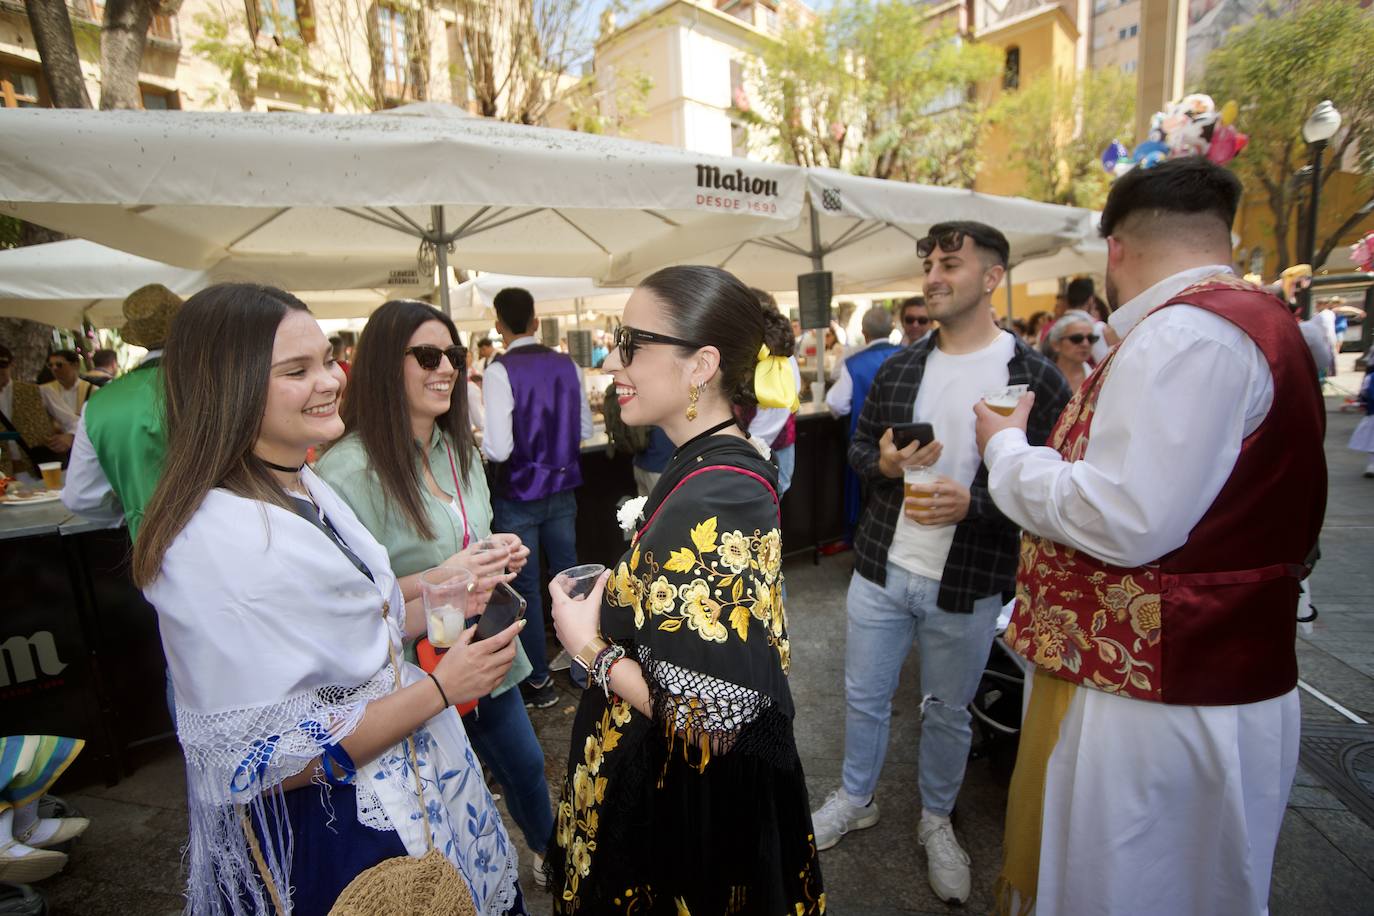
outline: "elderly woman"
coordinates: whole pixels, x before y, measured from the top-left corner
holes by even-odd
[[[1078,389],[1091,370],[1090,361],[1093,347],[1101,338],[1095,330],[1093,317],[1086,312],[1078,310],[1069,310],[1051,326],[1041,351],[1056,364],[1074,391]]]

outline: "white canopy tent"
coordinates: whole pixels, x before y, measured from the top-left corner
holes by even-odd
[[[399,262],[425,275],[445,276],[448,254],[463,268],[603,279],[632,275],[724,245],[793,229],[801,216],[805,173],[793,167],[713,156],[652,144],[468,117],[448,106],[428,104],[368,115],[96,111],[29,109],[7,112],[0,136],[0,212],[180,267],[203,271],[231,258],[237,270],[266,282],[295,261],[319,267],[300,288],[362,288],[399,285],[389,273]]]
[[[466,309],[462,316],[494,320],[494,296],[503,289],[510,287],[523,288],[530,292],[536,302],[536,315],[555,316],[590,314],[620,314],[633,288],[599,287],[591,278],[568,278],[521,276],[505,274],[483,273],[454,287],[452,297],[456,318],[460,309]]]
[[[1065,248],[1049,256],[1031,259],[1016,266],[1010,274],[1011,282],[1018,284],[1056,279],[1069,276],[1105,274],[1107,258],[1107,246],[1105,238],[1086,238],[1074,245]]]
[[[981,221],[999,228],[1009,239],[1012,265],[1033,257],[1050,255],[1093,234],[1092,211],[950,188],[928,186],[856,176],[834,170],[813,168],[806,171],[807,204],[799,225],[782,232],[721,244],[702,255],[678,258],[676,262],[709,263],[734,272],[750,285],[771,290],[795,289],[797,275],[822,269],[832,272],[836,294],[920,287],[920,268],[914,244],[935,223],[953,219]],[[643,274],[623,273],[611,279],[616,282],[639,279]]]
[[[290,288],[309,305],[317,317],[334,318],[366,315],[389,298],[412,297],[432,293],[433,284],[317,290],[302,287],[302,283],[321,275],[318,266],[301,269],[303,262],[279,265],[274,277],[263,278],[227,260],[206,270],[180,268],[79,239],[0,251],[0,316],[25,318],[61,327],[78,327],[84,318],[99,327],[114,328],[123,324],[122,304],[126,296],[141,286],[158,282],[184,298],[216,282],[246,279]],[[416,279],[402,270],[392,278]]]

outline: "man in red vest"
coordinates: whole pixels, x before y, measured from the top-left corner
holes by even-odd
[[[1099,227],[1109,243],[1106,292],[1121,341],[1065,408],[1046,447],[1030,447],[1023,433],[1031,397],[1005,418],[978,404],[977,432],[995,505],[1024,529],[1015,613],[1004,638],[1034,668],[1009,799],[999,905],[1039,914],[1258,914],[1266,912],[1273,853],[1298,757],[1299,716],[1294,609],[1325,510],[1324,412],[1311,356],[1282,302],[1232,275],[1230,231],[1242,189],[1234,175],[1199,156],[1134,170],[1115,182]]]

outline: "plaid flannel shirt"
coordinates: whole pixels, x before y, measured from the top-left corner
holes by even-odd
[[[928,357],[938,341],[938,330],[882,364],[868,392],[848,452],[849,463],[867,487],[867,498],[854,539],[856,573],[873,582],[885,586],[889,551],[903,502],[903,480],[886,477],[879,470],[879,439],[892,425],[910,422]],[[988,491],[988,471],[981,461],[970,489],[971,496],[967,518],[957,524],[937,598],[938,606],[950,612],[970,613],[977,599],[999,593],[1008,601],[1013,593],[1019,556],[1019,528],[996,507]],[[1032,445],[1043,445],[1073,392],[1064,377],[1051,361],[1015,337],[1015,351],[1008,364],[1009,384],[1028,384],[1036,397],[1029,419],[1027,438]]]

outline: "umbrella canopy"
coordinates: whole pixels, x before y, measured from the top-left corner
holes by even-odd
[[[705,155],[655,144],[457,116],[454,109],[432,104],[408,111],[356,115],[23,109],[6,113],[0,137],[0,212],[178,266],[203,271],[231,257],[239,270],[271,278],[273,271],[302,259],[320,264],[323,279],[340,275],[340,264],[402,262],[442,274],[449,251],[463,267],[515,273],[596,278],[637,274],[708,249],[795,227],[801,213],[805,173],[794,167]],[[385,285],[349,274],[344,280],[304,284],[317,289]]]
[[[387,267],[382,262],[343,264],[333,277],[396,281],[390,285],[340,289],[313,289],[309,283],[331,277],[324,265],[301,261],[279,264],[269,273],[247,269],[226,259],[208,270],[179,268],[80,239],[75,239],[0,251],[0,316],[25,318],[61,327],[78,327],[84,318],[99,327],[115,328],[123,325],[123,300],[133,291],[147,284],[160,283],[184,298],[216,282],[248,280],[289,288],[310,305],[317,317],[352,317],[365,315],[390,298],[413,297],[432,293],[433,283],[421,283],[413,268]]]
[[[751,285],[770,290],[794,289],[797,275],[821,269],[832,272],[836,293],[920,287],[920,267],[914,245],[934,223],[949,220],[976,220],[996,227],[1009,238],[1012,264],[1034,257],[1051,254],[1093,234],[1092,211],[952,188],[928,186],[857,176],[833,170],[812,168],[806,171],[807,206],[799,226],[788,231],[718,245],[705,255],[677,260],[712,264],[734,272]],[[612,277],[613,282],[639,279],[643,273]]]
[[[485,316],[494,317],[493,305],[495,295],[503,289],[513,287],[525,288],[534,297],[537,315],[569,315],[581,312],[618,313],[622,311],[633,288],[599,287],[591,278],[569,278],[522,276],[503,274],[483,273],[454,287],[453,300],[456,309],[461,306],[483,310]]]
[[[1015,284],[1057,279],[1062,277],[1091,274],[1101,275],[1105,273],[1107,258],[1107,244],[1105,239],[1090,237],[1048,256],[1030,259],[1016,266],[1009,276]]]

